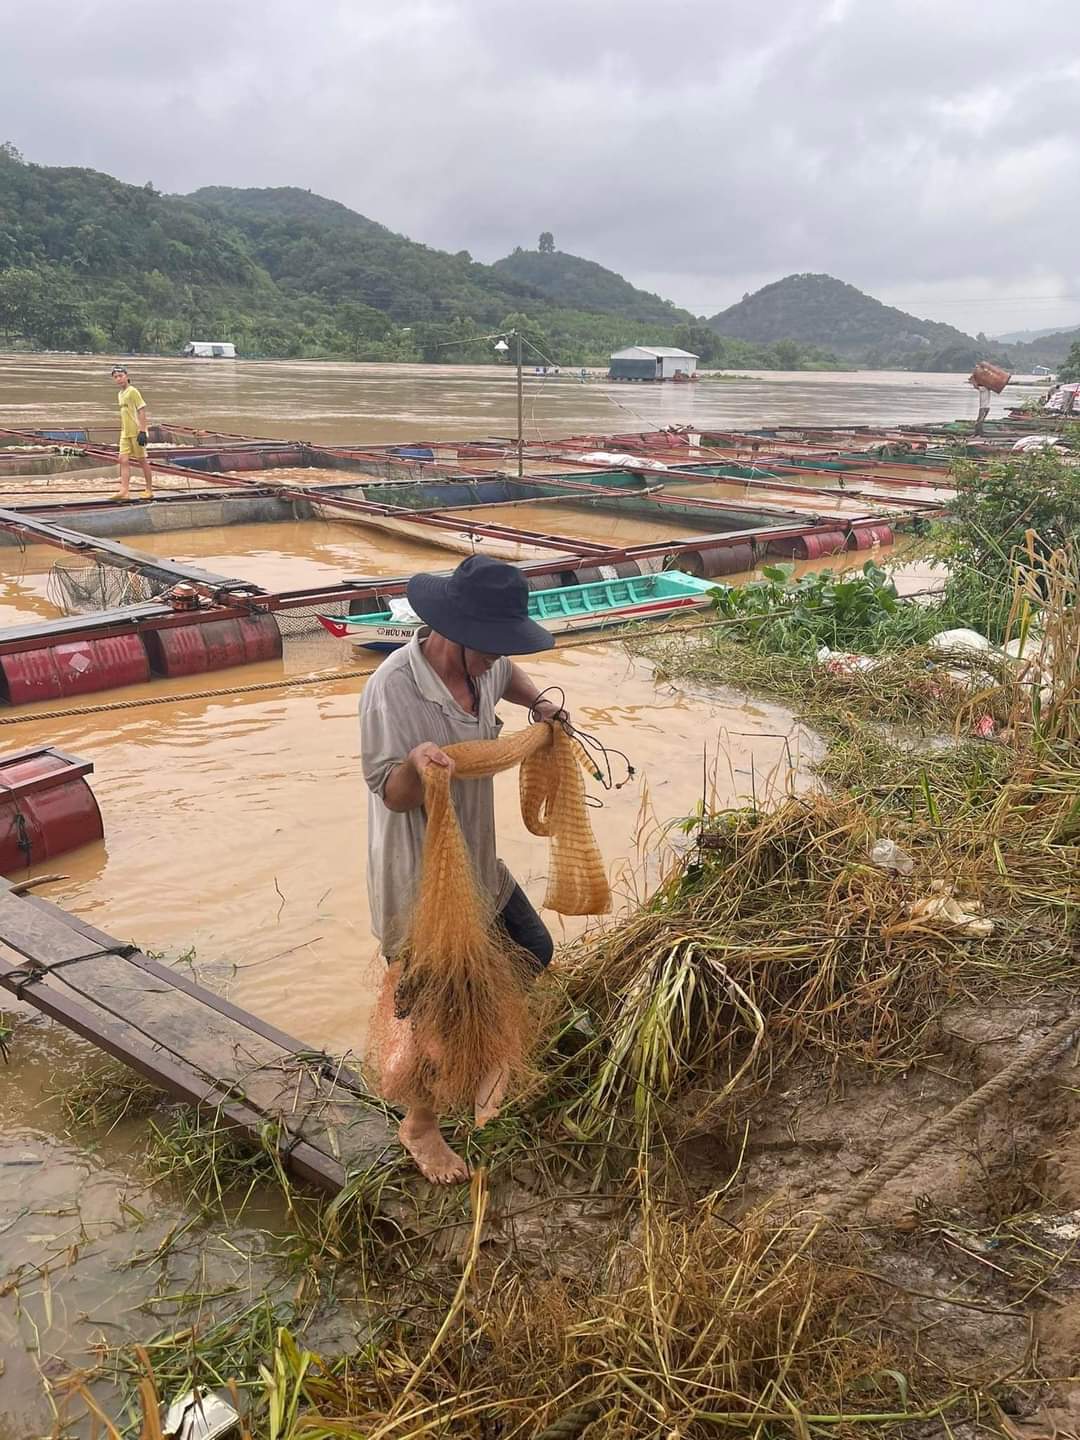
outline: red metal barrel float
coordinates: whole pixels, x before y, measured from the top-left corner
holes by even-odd
[[[978,361],[969,379],[969,383],[979,388],[987,388],[999,394],[1005,389],[1012,377],[1009,372],[989,362]]]
[[[150,662],[141,635],[130,634],[72,641],[0,656],[0,699],[14,705],[82,694],[148,681],[150,677]]]
[[[752,570],[754,566],[754,555],[752,542],[747,541],[728,545],[709,545],[670,556],[665,563],[665,568],[678,570],[700,578],[713,578]]]
[[[891,526],[882,522],[872,524],[852,526],[848,534],[848,548],[858,550],[868,549],[877,546],[888,546],[893,544],[894,536]]]
[[[154,673],[170,678],[216,670],[280,657],[282,653],[282,636],[273,615],[261,613],[149,631],[146,635],[146,647]]]
[[[801,559],[815,559],[840,553],[847,548],[847,539],[842,531],[815,531],[798,536],[770,541],[766,553]]]
[[[36,747],[0,757],[0,873],[8,875],[103,837],[103,822],[97,802],[84,777],[93,771],[93,763],[76,759],[52,747]]]

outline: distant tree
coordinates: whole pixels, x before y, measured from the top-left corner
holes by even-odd
[[[773,347],[778,367],[783,370],[794,370],[798,368],[802,355],[802,347],[796,342],[790,339],[784,339],[777,342]]]
[[[538,249],[540,253],[547,254],[551,254],[555,252],[555,244],[552,232],[545,231],[540,234],[538,242]]]
[[[1066,359],[1060,367],[1058,373],[1058,379],[1063,382],[1068,383],[1080,381],[1080,341],[1076,341],[1072,345]]]
[[[522,312],[511,312],[504,317],[500,328],[505,332],[512,330],[520,331],[523,339],[522,352],[523,365],[532,366],[563,363],[558,355],[554,353],[556,347],[540,324]],[[510,350],[505,358],[508,363],[516,362],[516,339],[509,339]]]
[[[5,159],[15,164],[22,165],[26,163],[23,155],[11,140],[0,143],[0,159]]]

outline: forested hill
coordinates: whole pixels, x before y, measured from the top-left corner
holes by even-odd
[[[1027,370],[1033,365],[1041,365],[1056,368],[1080,341],[1080,327],[1067,330],[1057,330],[1041,335],[1027,343],[1019,343],[1009,346],[1009,353],[1017,370]]]
[[[495,363],[491,334],[516,327],[530,339],[527,359],[567,365],[605,365],[612,350],[634,343],[679,346],[699,354],[703,368],[819,368],[853,364],[964,371],[978,358],[1011,360],[1008,350],[944,325],[916,319],[826,275],[788,276],[704,323],[593,262],[559,252],[546,232],[537,251],[519,250],[493,265],[419,244],[330,199],[296,188],[259,189],[207,188],[188,196],[170,196],[87,169],[48,167],[28,163],[9,145],[0,144],[0,345],[174,355],[191,339],[232,340],[242,355],[404,361]],[[1066,333],[1015,348],[1016,368],[1060,359],[1072,337]]]
[[[923,320],[879,301],[850,285],[825,274],[792,274],[757,291],[708,320],[709,325],[720,334],[760,343],[788,340],[825,347],[835,353],[869,365],[899,364],[921,369],[960,369],[1003,348],[974,338],[948,324]]]
[[[554,249],[553,240],[550,249],[527,250],[517,247],[511,255],[495,262],[493,267],[501,276],[524,285],[556,304],[572,308],[619,315],[646,324],[673,324],[691,322],[693,317],[657,295],[637,289],[620,275],[595,262]]]
[[[333,201],[300,189],[240,190],[216,187],[188,196],[169,196],[86,169],[47,167],[26,163],[12,147],[0,145],[0,341],[56,348],[177,353],[190,338],[231,339],[245,355],[331,357],[382,360],[492,361],[490,331],[518,326],[543,354],[565,364],[605,364],[611,349],[643,339],[637,320],[555,303],[535,288],[474,260],[464,251],[452,254],[418,244]],[[655,323],[647,334],[652,343],[672,343],[670,324]]]
[[[499,325],[506,313],[539,298],[537,291],[496,274],[492,268],[474,261],[467,252],[450,253],[435,250],[404,237],[338,203],[301,189],[234,189],[213,186],[183,198],[216,226],[241,232],[248,252],[273,280],[293,291],[305,290],[334,306],[353,301],[372,307],[404,325],[469,316],[489,328]]]

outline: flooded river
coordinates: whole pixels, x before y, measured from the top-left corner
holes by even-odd
[[[151,417],[232,433],[337,443],[360,439],[376,442],[516,435],[516,393],[514,372],[502,367],[401,366],[275,361],[262,362],[132,359],[132,375],[147,401]],[[879,372],[759,372],[740,380],[703,379],[696,385],[614,384],[598,375],[584,382],[569,372],[558,376],[525,376],[525,429],[529,441],[584,431],[619,432],[685,424],[701,429],[767,423],[867,423],[976,418],[977,397],[962,375]],[[54,355],[0,356],[0,424],[11,427],[116,422],[115,387],[108,374],[112,357]],[[995,397],[993,414],[1007,402]]]
[[[109,933],[188,964],[235,1001],[314,1046],[361,1054],[381,963],[370,931],[364,884],[367,796],[360,771],[357,707],[371,660],[322,632],[288,636],[282,661],[152,686],[167,703],[45,721],[22,709],[4,737],[5,750],[47,743],[94,762],[93,787],[104,816],[105,840],[38,869],[62,876],[39,892]],[[46,1024],[19,1020],[0,1094],[0,1437],[15,1440],[52,1424],[42,1377],[86,1362],[89,1344],[152,1334],[174,1314],[152,1291],[186,1283],[217,1244],[213,1284],[263,1286],[259,1231],[230,1230],[230,1252],[210,1230],[193,1257],[180,1247],[168,1282],[128,1265],[132,1252],[152,1249],[183,1216],[182,1207],[147,1191],[147,1176],[130,1151],[135,1131],[123,1126],[110,1136],[69,1135],[49,1088],[91,1054],[89,1047]],[[804,785],[817,744],[784,709],[731,694],[702,695],[664,684],[616,643],[561,649],[524,663],[540,686],[560,686],[579,725],[630,757],[637,774],[590,811],[622,904],[653,884],[669,852],[667,823],[694,810],[704,790],[724,806]],[[161,360],[132,364],[154,417],[225,430],[329,442],[479,436],[512,430],[513,377],[495,370]],[[528,379],[526,413],[529,436],[686,423],[703,427],[764,421],[945,419],[974,414],[974,396],[958,376],[771,375],[738,382],[655,388]],[[132,540],[134,546],[274,588],[447,566],[447,552],[334,521],[156,534]],[[31,356],[0,359],[0,426],[112,421],[116,403],[103,358]],[[48,577],[58,552],[32,545],[0,548],[0,624],[55,615]],[[523,831],[513,773],[496,780],[501,854],[536,903],[544,892],[546,847]],[[578,513],[572,533],[654,539],[646,520]],[[253,682],[319,672],[319,683],[287,690],[243,693]],[[83,700],[69,707],[148,697],[142,687]],[[554,526],[563,506],[534,507],[538,527]],[[573,938],[580,926],[554,924],[557,940]],[[508,729],[525,717],[504,705]],[[8,1016],[28,1013],[5,1001]]]

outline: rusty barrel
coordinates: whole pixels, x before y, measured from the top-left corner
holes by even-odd
[[[0,873],[8,875],[103,838],[103,823],[100,810],[85,776],[92,771],[92,763],[74,758],[52,747],[40,747],[0,757]]]
[[[12,705],[73,696],[144,682],[150,680],[150,661],[141,635],[130,634],[72,641],[0,656],[0,699]]]
[[[798,536],[774,540],[768,544],[768,554],[801,559],[815,559],[840,553],[847,549],[847,537],[843,531],[828,531],[811,532]]]
[[[888,546],[893,544],[894,536],[891,526],[882,522],[870,524],[853,526],[848,533],[848,548],[858,550],[868,549],[877,546]]]
[[[996,393],[1000,394],[1006,387],[1012,378],[1009,372],[989,362],[979,360],[969,378],[972,384],[981,388],[987,388]]]
[[[232,618],[158,629],[146,633],[146,647],[154,673],[170,678],[218,670],[280,657],[282,653],[282,636],[273,615],[261,613]]]
[[[675,569],[692,575],[697,578],[713,578],[752,570],[754,566],[754,552],[750,540],[728,545],[712,545],[702,546],[698,549],[686,550],[673,557],[665,568]]]

